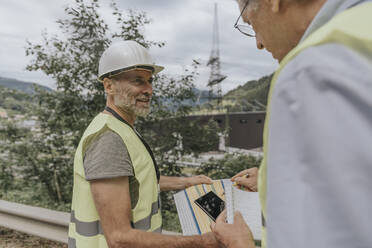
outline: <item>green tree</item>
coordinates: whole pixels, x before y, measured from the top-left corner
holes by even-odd
[[[28,130],[20,128],[14,126],[9,122],[3,120],[0,124],[0,185],[1,189],[0,194],[1,197],[6,194],[9,190],[14,188],[14,169],[11,164],[14,162],[13,155],[11,151],[15,143],[28,132]]]
[[[109,27],[99,13],[100,4],[97,0],[88,2],[81,0],[75,0],[75,5],[65,8],[66,18],[57,21],[62,32],[62,37],[42,32],[42,41],[39,45],[28,42],[25,55],[32,56],[32,61],[26,68],[31,71],[40,70],[55,80],[57,88],[55,92],[48,92],[37,89],[35,97],[38,101],[38,107],[35,112],[41,128],[38,136],[31,139],[26,138],[19,146],[18,154],[21,168],[26,177],[42,183],[50,199],[62,203],[69,203],[71,199],[72,187],[72,173],[74,152],[76,148],[84,130],[94,116],[103,109],[105,102],[103,86],[97,79],[98,63],[101,54],[110,44],[114,38],[133,39],[147,47],[154,45],[162,46],[163,42],[151,42],[146,40],[142,31],[142,26],[149,23],[145,13],[130,11],[125,15],[117,8],[116,4],[112,3],[112,13],[118,25],[117,29]]]
[[[202,164],[200,168],[198,168],[197,173],[203,173],[213,178],[230,178],[242,170],[254,167],[259,167],[261,162],[262,158],[258,157],[250,156],[242,154],[226,154],[223,159],[210,159],[206,162]]]

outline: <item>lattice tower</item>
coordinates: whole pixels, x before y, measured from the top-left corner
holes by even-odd
[[[209,87],[209,103],[213,99],[217,99],[217,107],[220,111],[222,108],[222,96],[221,83],[227,76],[221,74],[220,56],[219,51],[219,43],[218,20],[218,10],[217,3],[215,3],[214,8],[214,20],[213,29],[212,48],[211,52],[210,57],[207,64],[211,68],[210,75],[207,86]]]

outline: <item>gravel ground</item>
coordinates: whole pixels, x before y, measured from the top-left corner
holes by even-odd
[[[63,244],[58,242],[50,241],[45,239],[15,231],[1,227],[0,228],[0,248],[67,248],[67,244]]]

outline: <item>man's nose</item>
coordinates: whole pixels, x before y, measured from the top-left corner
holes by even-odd
[[[153,92],[152,84],[150,82],[146,82],[146,84],[145,84],[143,89],[143,93],[146,93],[150,95],[151,96]]]

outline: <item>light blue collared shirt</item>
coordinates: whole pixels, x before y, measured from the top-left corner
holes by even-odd
[[[372,248],[372,66],[371,62],[345,46],[331,43],[305,49],[282,70],[276,84],[271,101],[271,112],[269,124],[269,131],[267,175],[267,214],[268,248]],[[312,22],[303,36],[302,41],[337,14],[356,5],[372,1],[340,0],[328,0],[323,6]]]

